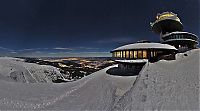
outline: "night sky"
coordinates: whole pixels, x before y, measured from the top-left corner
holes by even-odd
[[[124,44],[133,43],[141,39],[145,39],[156,42],[159,42],[159,35],[154,34],[151,30],[149,23],[154,21],[157,13],[161,13],[164,11],[170,11],[176,13],[179,17],[184,25],[184,30],[200,36],[199,31],[199,5],[198,0],[0,0],[0,56],[67,56],[111,56],[109,51]]]

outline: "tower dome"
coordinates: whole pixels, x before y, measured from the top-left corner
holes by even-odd
[[[156,33],[160,34],[164,34],[169,33],[175,31],[181,31],[183,30],[183,26],[180,20],[177,15],[178,14],[175,14],[171,12],[164,12],[160,14],[157,14],[155,22],[151,23],[152,30]]]
[[[183,25],[180,20],[176,13],[175,14],[171,12],[164,12],[160,14],[157,14],[155,22],[151,23],[151,27],[154,33],[160,34],[160,42],[164,44],[167,44],[175,46],[178,50],[179,52],[183,52],[192,49],[197,48],[198,41],[198,37],[194,34],[187,32],[183,32]]]

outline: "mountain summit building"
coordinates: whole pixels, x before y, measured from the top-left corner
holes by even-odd
[[[157,61],[161,59],[170,60],[174,60],[175,58],[175,54],[179,52],[179,53],[187,51],[193,49],[197,48],[198,42],[198,37],[194,34],[188,32],[184,32],[183,29],[183,25],[177,15],[171,12],[163,12],[165,13],[157,14],[155,22],[151,23],[150,24],[153,32],[159,34],[160,36],[160,43],[152,43],[145,40],[137,42],[137,43],[130,44],[119,47],[111,51],[112,55],[112,57],[116,58],[118,60],[114,60],[118,63],[119,67],[119,68],[126,69],[136,70],[137,68],[141,69],[146,61],[153,62]]]
[[[198,42],[198,37],[194,34],[188,32],[184,32],[183,29],[183,25],[177,15],[171,12],[163,12],[165,13],[157,14],[155,22],[151,23],[151,27],[154,33],[160,34],[160,42],[164,44],[168,44],[174,46],[178,49],[179,52],[184,52],[193,49],[197,48]]]
[[[150,43],[144,42],[140,43],[140,42],[138,43],[130,44],[119,47],[111,51],[113,57],[115,57],[121,59],[126,59],[130,61],[130,60],[135,61],[133,60],[144,59],[149,59],[147,60],[154,62],[152,61],[157,61],[157,60],[162,58],[163,57],[171,54],[175,54],[177,50],[175,47],[167,44],[155,43]],[[173,58],[175,58],[174,56]]]

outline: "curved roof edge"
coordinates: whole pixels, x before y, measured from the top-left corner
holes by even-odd
[[[161,36],[164,37],[174,34],[189,34],[194,36],[197,37],[198,40],[198,36],[192,33],[188,32],[176,31],[177,32],[172,32]]]
[[[176,27],[177,30],[182,31],[183,30],[183,26],[182,22],[174,20],[175,19],[165,18],[167,19],[159,20],[154,21],[156,22],[150,23],[151,28],[153,31],[154,32],[160,34],[161,32],[161,26],[163,26],[159,23],[163,22],[166,22],[168,20],[173,21],[175,23]]]
[[[175,21],[179,23],[183,26],[182,22],[180,21],[175,20],[177,19],[171,18],[167,18],[163,19],[157,20],[153,22],[150,22],[151,27],[152,27],[159,22],[167,20],[170,20]]]
[[[119,47],[111,51],[111,52],[116,51],[124,50],[137,49],[164,49],[173,50],[177,50],[175,47],[167,44],[155,43],[133,43],[135,44],[130,44]]]
[[[174,41],[190,41],[198,43],[198,41],[191,39],[170,39],[162,42],[164,43]]]

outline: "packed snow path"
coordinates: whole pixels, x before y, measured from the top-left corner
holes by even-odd
[[[109,67],[85,77],[79,80],[74,82],[58,84],[50,83],[38,83],[32,84],[11,82],[0,79],[0,109],[5,110],[33,110],[31,109],[40,110],[184,110],[199,110],[199,56],[200,50],[192,50],[185,54],[181,54],[177,55],[177,60],[169,61],[158,61],[160,62],[146,64],[142,71],[140,73],[138,77],[121,77],[113,76],[106,74],[106,70],[112,67],[117,67],[113,66]]]

